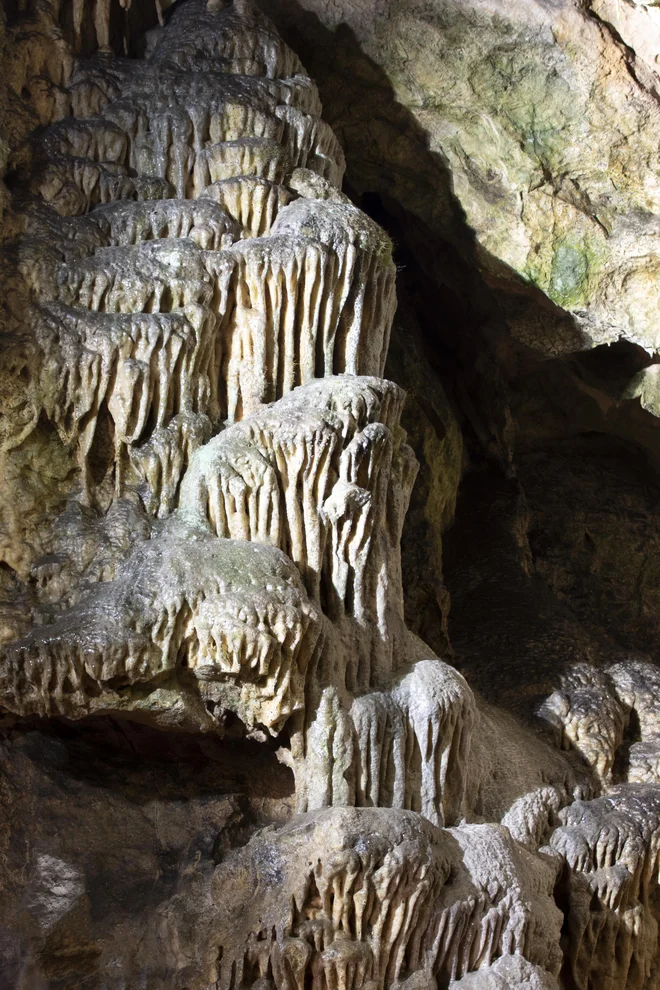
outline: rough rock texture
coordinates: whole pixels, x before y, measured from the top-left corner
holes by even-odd
[[[405,974],[411,985],[423,985],[422,974],[445,983],[502,955],[546,961],[554,968],[558,952],[550,946],[562,918],[549,897],[556,867],[520,849],[502,827],[479,825],[439,831],[415,813],[333,809],[314,816],[300,816],[287,826],[263,830],[248,843],[237,857],[243,882],[240,907],[226,893],[227,882],[236,867],[217,869],[214,880],[216,896],[222,903],[218,923],[218,937],[223,948],[218,987],[231,987],[271,977],[276,987],[313,986],[392,986]],[[244,931],[250,932],[239,952],[227,955],[226,945],[234,946]],[[482,871],[485,860],[493,864],[493,871]],[[280,872],[274,886],[273,871]]]
[[[529,346],[548,354],[569,352],[625,336],[652,352],[656,347],[655,289],[658,248],[658,173],[654,150],[659,111],[656,55],[660,18],[653,5],[629,0],[566,0],[511,3],[500,0],[435,0],[431,3],[384,0],[349,3],[306,0],[300,5],[314,17],[302,16],[289,0],[270,0],[265,6],[316,48],[328,116],[345,144],[355,187],[392,197],[436,233],[452,238],[495,288],[511,331]],[[543,292],[549,301],[534,314],[535,290]],[[362,112],[352,110],[353,95],[363,89]]]
[[[218,0],[15,0],[4,5],[0,41],[6,71],[0,84],[0,807],[0,987],[15,990],[609,990],[660,988],[660,668],[658,664],[658,395],[655,356],[658,84],[654,48],[660,29],[653,4],[434,0],[430,3]],[[318,73],[330,126],[296,49]]]

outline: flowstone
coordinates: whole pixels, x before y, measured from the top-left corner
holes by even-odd
[[[157,2],[140,59],[130,3],[85,3],[22,5],[10,34],[15,53],[6,83],[23,108],[11,140],[12,193],[3,187],[1,428],[0,591],[1,799],[8,826],[1,845],[0,981],[17,990],[437,990],[656,987],[658,983],[659,730],[657,670],[640,657],[570,670],[541,709],[559,746],[487,709],[458,670],[406,627],[401,548],[404,521],[418,466],[402,425],[406,391],[383,377],[396,301],[392,244],[384,231],[341,192],[344,152],[321,114],[316,85],[252,0]],[[111,54],[120,24],[125,58]]]

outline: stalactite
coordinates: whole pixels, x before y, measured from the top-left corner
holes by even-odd
[[[398,986],[411,972],[446,983],[503,955],[516,958],[524,952],[533,962],[548,963],[547,948],[560,923],[560,915],[548,895],[556,874],[553,866],[515,847],[506,830],[488,825],[441,831],[411,812],[391,811],[386,817],[374,809],[332,810],[302,817],[279,830],[268,830],[255,838],[216,874],[216,896],[221,909],[215,934],[222,949],[216,989],[227,990],[269,979],[278,990],[294,990],[300,986],[350,988]],[[487,882],[479,865],[479,852],[488,846],[500,856],[500,876]],[[235,950],[239,916],[249,918],[244,928],[252,934]],[[281,872],[275,879],[268,865],[273,855],[280,857]],[[231,888],[235,868],[244,876],[244,888]],[[556,972],[560,958],[555,951],[549,966]],[[421,982],[411,986],[435,985]]]
[[[565,903],[563,977],[584,989],[660,986],[657,939],[660,736],[657,669],[638,656],[601,666],[573,665],[540,709],[559,746],[572,752],[559,773],[512,775],[494,825],[480,817],[490,783],[472,755],[507,740],[482,711],[466,679],[406,629],[400,539],[418,466],[401,424],[407,394],[383,377],[396,304],[392,242],[341,190],[345,159],[303,66],[251,0],[157,0],[145,59],[121,57],[132,49],[128,1],[74,2],[26,10],[11,30],[17,53],[8,70],[21,146],[12,166],[20,186],[0,254],[2,335],[6,357],[0,380],[0,470],[7,479],[0,523],[1,578],[21,592],[0,605],[0,705],[14,717],[80,720],[98,714],[248,743],[288,767],[296,790],[279,821],[233,843],[230,826],[212,852],[217,867],[202,880],[195,950],[168,985],[242,990],[434,990],[438,987],[555,990],[562,965],[559,903]],[[23,512],[19,488],[22,466],[29,458],[33,492]],[[158,945],[178,961],[177,939],[163,926]]]

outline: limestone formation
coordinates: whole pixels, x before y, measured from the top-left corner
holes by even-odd
[[[658,838],[660,823],[658,816],[660,794],[657,787],[629,786],[616,787],[607,795],[590,802],[577,802],[562,812],[562,826],[552,835],[552,844],[566,859],[569,924],[565,957],[567,972],[577,986],[599,986],[652,987],[658,984],[657,916],[654,909],[658,894]]]
[[[514,986],[530,990],[554,990],[558,985],[552,976],[538,967],[534,967],[519,957],[503,956],[491,966],[485,967],[479,971],[468,975],[449,985],[463,990],[505,990],[509,987]]]
[[[641,659],[631,657],[620,661],[603,672],[593,667],[575,667],[564,680],[561,691],[554,692],[543,705],[540,714],[557,726],[563,746],[576,748],[602,779],[610,780],[614,771],[618,778],[634,782],[660,783],[657,773],[657,753],[660,742],[660,713],[657,700],[660,687],[660,678],[657,667]]]
[[[516,959],[524,955],[549,970],[558,967],[559,955],[552,942],[561,918],[550,897],[556,866],[515,846],[506,829],[489,826],[471,826],[441,831],[411,812],[380,813],[375,809],[344,811],[334,810],[297,818],[284,828],[261,831],[233,860],[216,870],[216,898],[220,903],[217,937],[222,948],[217,988],[251,985],[257,980],[271,980],[278,990],[306,985],[339,987],[432,986],[436,980],[445,984],[504,955]],[[234,870],[241,876],[240,906],[224,892],[233,886]],[[236,954],[237,939],[247,917],[249,936]],[[482,864],[487,861],[497,872],[484,874]]]
[[[168,708],[184,708],[180,719],[206,728],[211,719],[207,711],[233,711],[249,729],[260,723],[273,731],[302,705],[305,674],[318,638],[318,613],[306,598],[296,568],[278,551],[233,540],[215,541],[196,531],[171,529],[165,534],[139,544],[111,581],[98,583],[55,623],[34,629],[28,637],[7,646],[4,669],[3,705],[18,714],[57,714],[76,717],[95,711],[164,711],[165,722],[174,719]]]
[[[344,140],[354,187],[396,201],[434,236],[448,239],[494,289],[510,333],[528,347],[548,355],[566,354],[625,337],[653,353],[657,346],[655,318],[659,235],[658,167],[655,159],[660,21],[656,4],[625,0],[571,0],[516,2],[497,0],[379,0],[378,4],[301,0],[306,16],[298,16],[286,0],[270,0],[264,5],[305,41],[313,65],[318,67],[330,119]],[[541,307],[533,304],[541,292],[546,297]],[[353,107],[359,93],[363,98],[359,110]],[[424,263],[433,271],[435,257]]]
[[[0,986],[13,990],[639,990],[660,986],[658,860],[660,837],[660,676],[647,642],[623,645],[586,605],[580,624],[561,597],[584,562],[575,550],[562,571],[538,519],[549,512],[534,475],[534,438],[553,425],[534,417],[552,391],[530,352],[554,354],[623,335],[652,350],[654,183],[649,141],[658,110],[646,89],[623,106],[615,83],[581,64],[573,71],[611,101],[642,150],[616,146],[566,93],[566,31],[581,29],[576,48],[593,44],[618,79],[625,45],[565,0],[553,42],[549,12],[532,2],[514,36],[495,2],[472,14],[470,2],[396,12],[400,48],[390,72],[396,97],[410,102],[454,175],[414,236],[407,202],[392,206],[366,188],[359,161],[344,193],[345,154],[303,64],[254,0],[18,0],[5,6],[0,43],[8,67],[0,89],[0,297],[0,806]],[[612,415],[617,436],[636,437],[637,416],[654,415],[653,366],[635,350],[603,399],[584,364],[552,372],[571,379],[576,434],[590,436]],[[473,270],[487,273],[508,329],[473,325],[427,275],[451,253],[433,238],[456,222],[456,203],[473,229]],[[449,649],[447,589],[438,570],[464,465],[466,498],[496,497],[476,537],[455,525],[456,655]],[[626,629],[646,614],[649,564],[631,523],[634,568],[620,579],[642,602]],[[381,155],[391,172],[376,188],[387,197],[418,179],[399,144]],[[547,323],[569,337],[538,340],[523,319],[538,288],[556,305]],[[418,326],[421,312],[427,324],[454,322],[442,358],[447,398]],[[600,542],[561,513],[566,544],[596,549],[598,575],[614,570]],[[576,178],[575,144],[595,133],[597,167]],[[491,694],[490,705],[474,690],[472,659],[487,653]],[[553,44],[552,69],[540,82],[526,67]],[[382,87],[376,66],[358,60],[364,92]],[[504,400],[515,367],[533,382]],[[407,237],[423,247],[426,268],[412,263]],[[655,72],[640,40],[635,71]],[[485,76],[473,76],[477,28]],[[647,194],[635,194],[635,177],[648,166]],[[489,347],[463,367],[480,333]],[[404,291],[397,311],[395,247]],[[388,123],[391,106],[356,143]],[[424,20],[426,49],[409,25]],[[454,70],[463,38],[468,69]],[[481,109],[457,111],[476,92]],[[624,500],[627,520],[647,516]],[[626,9],[626,38],[639,22]],[[389,220],[397,244],[376,220]]]

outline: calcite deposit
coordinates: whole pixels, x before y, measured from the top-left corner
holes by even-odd
[[[0,87],[0,989],[27,990],[649,990],[660,986],[660,670],[657,661],[657,461],[654,300],[657,98],[649,5],[624,4],[619,35],[612,5],[471,3],[335,5],[359,32],[338,45],[328,7],[316,22],[296,4],[264,3],[318,63],[349,159],[323,113],[317,86],[256,0],[19,0],[4,5],[0,41],[6,69]],[[614,365],[597,345],[623,339]],[[622,138],[612,143],[608,112]]]

